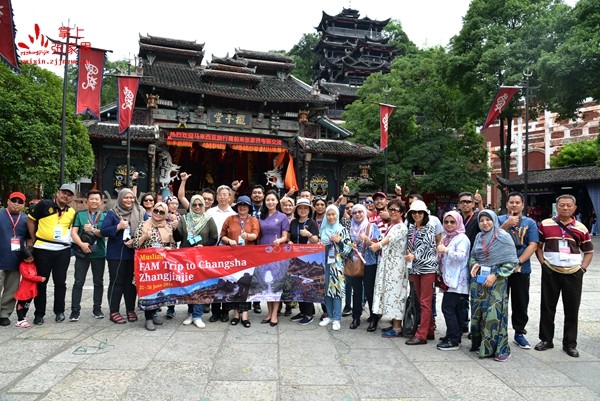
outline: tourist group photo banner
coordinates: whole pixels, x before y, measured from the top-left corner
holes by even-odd
[[[140,305],[143,309],[169,304],[199,304],[260,301],[292,301],[320,303],[324,301],[324,283],[325,253],[323,244],[287,244],[279,246],[263,245],[196,247],[169,250],[164,248],[152,248],[137,250],[135,254],[135,279]]]

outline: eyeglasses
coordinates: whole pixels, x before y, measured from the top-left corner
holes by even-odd
[[[389,213],[390,212],[394,212],[399,213],[400,211],[400,209],[392,208],[388,208]]]
[[[142,200],[145,202],[153,202],[155,201],[151,198],[147,198],[147,199]]]
[[[459,203],[464,204],[468,204],[474,202],[471,200],[460,200]]]
[[[204,206],[203,204],[199,203],[196,203],[192,204],[192,207],[195,208],[199,208]]]
[[[444,224],[453,225],[457,223],[454,221],[445,221],[443,222]]]
[[[358,210],[353,212],[352,211],[352,215],[358,214],[362,214],[363,212],[362,210]]]
[[[211,198],[203,197],[203,198],[206,204],[207,203],[212,203],[213,201],[213,199]]]
[[[423,214],[426,212],[422,211],[414,211],[414,210],[410,212],[413,214]]]
[[[22,199],[18,198],[13,198],[9,200],[13,203],[24,204],[24,201]]]
[[[153,212],[155,214],[161,215],[162,216],[166,214],[165,211],[157,209],[154,209]]]
[[[373,200],[365,200],[365,204],[372,204],[373,202]]]

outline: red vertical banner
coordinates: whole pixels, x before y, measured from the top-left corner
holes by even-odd
[[[500,115],[507,105],[511,99],[522,87],[507,87],[503,86],[500,87],[488,112],[483,128],[484,129],[494,122]]]
[[[119,132],[121,134],[130,126],[135,105],[135,100],[139,82],[139,76],[118,76],[118,98],[117,102],[118,110]]]
[[[379,103],[380,117],[380,150],[386,149],[388,145],[389,119],[392,113],[396,106],[384,104]]]
[[[88,47],[79,47],[77,88],[76,95],[76,114],[82,114],[88,111],[95,119],[100,119],[101,88],[102,86],[103,73],[105,58],[105,51]]]
[[[4,62],[11,68],[17,71],[20,71],[20,67],[15,44],[15,29],[13,17],[12,5],[10,0],[0,0],[0,59]]]

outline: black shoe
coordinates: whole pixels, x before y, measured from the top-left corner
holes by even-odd
[[[376,319],[372,319],[367,329],[367,332],[372,332],[376,331],[378,325],[378,321]]]
[[[270,325],[271,321],[270,319],[264,319],[259,323],[263,324],[267,324],[269,323]]]
[[[286,307],[284,312],[284,316],[291,316],[292,314],[292,308],[290,307],[291,308]]]
[[[64,313],[58,313],[55,318],[55,322],[59,323],[64,321],[65,320],[65,316]]]
[[[95,319],[103,319],[105,316],[100,308],[93,310],[93,315]]]
[[[228,311],[226,314],[225,312],[221,315],[220,320],[222,322],[229,322],[229,316]]]
[[[437,346],[437,349],[444,351],[448,351],[459,350],[460,346],[458,343],[455,343],[451,341],[446,341],[441,343],[440,342]]]
[[[571,357],[575,357],[575,358],[579,357],[579,353],[577,349],[573,347],[574,348],[568,347],[563,347],[563,350]]]
[[[342,312],[342,316],[348,316],[352,314],[352,308],[348,306],[345,306]]]
[[[405,344],[408,345],[418,345],[427,344],[427,340],[422,340],[415,336],[414,336],[410,339],[405,341]]]
[[[220,314],[217,313],[213,313],[209,319],[209,322],[216,322],[220,320]]]
[[[537,351],[543,351],[554,348],[553,342],[549,341],[541,341],[533,348]]]
[[[9,326],[11,323],[9,318],[3,317],[4,318],[0,318],[0,326]]]
[[[80,313],[78,312],[72,312],[69,318],[70,323],[71,322],[75,322],[79,321]],[[58,319],[58,316],[57,317]]]
[[[36,325],[43,325],[44,323],[44,318],[42,317],[35,316],[33,323]]]
[[[295,315],[290,319],[293,322],[297,322],[301,321],[304,317],[305,316],[301,313],[299,313]]]
[[[253,309],[254,313],[259,314],[263,311],[262,310],[260,304],[261,303],[256,303],[253,305]]]
[[[356,319],[354,320],[353,320],[349,328],[351,329],[355,329],[360,326],[360,319]]]
[[[269,325],[272,327],[274,327],[278,325],[278,321],[276,322],[271,322],[270,320]]]

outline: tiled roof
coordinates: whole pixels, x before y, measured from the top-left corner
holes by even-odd
[[[217,69],[207,69],[202,72],[202,77],[213,77],[231,79],[247,81],[259,82],[263,80],[262,76],[251,74],[253,73],[247,73]]]
[[[101,139],[126,139],[126,134],[119,134],[119,125],[115,123],[104,123],[93,120],[89,120],[89,123],[86,122],[88,133],[90,138]],[[131,138],[138,141],[153,142],[159,139],[159,126],[132,125],[129,127]]]
[[[238,59],[240,58],[245,59],[259,59],[267,61],[271,61],[283,63],[292,63],[294,62],[293,58],[280,53],[268,52],[263,52],[250,50],[240,49],[236,49],[236,53],[234,57]]]
[[[203,51],[204,43],[196,43],[196,41],[181,40],[161,37],[148,35],[147,36],[139,35],[139,41],[141,45],[141,43],[160,46],[199,51]]]
[[[532,170],[528,172],[528,185],[549,185],[556,184],[579,183],[583,183],[600,182],[600,167],[596,166],[580,166],[576,167],[570,167],[554,168],[542,170]],[[522,174],[512,179],[508,180],[501,177],[497,176],[498,181],[501,185],[511,187],[524,187],[524,175]]]
[[[326,105],[334,102],[323,96],[317,95],[312,95],[310,91],[298,84],[295,79],[288,77],[282,80],[276,77],[264,76],[262,82],[258,83],[255,88],[251,89],[238,87],[212,85],[202,81],[201,76],[204,71],[192,70],[189,66],[167,63],[157,63],[150,65],[144,61],[144,75],[141,80],[140,85],[192,93],[205,94],[227,98],[254,101],[301,103],[307,103],[319,105]]]
[[[357,86],[351,86],[347,84],[334,83],[326,82],[321,82],[320,85],[327,93],[332,95],[336,94],[339,96],[343,96],[356,97],[358,88]]]
[[[373,158],[379,155],[379,151],[374,148],[362,145],[345,140],[323,139],[314,139],[303,137],[296,137],[296,139],[302,148],[311,153],[318,153],[327,155],[342,156],[350,156],[357,157],[362,159]]]

